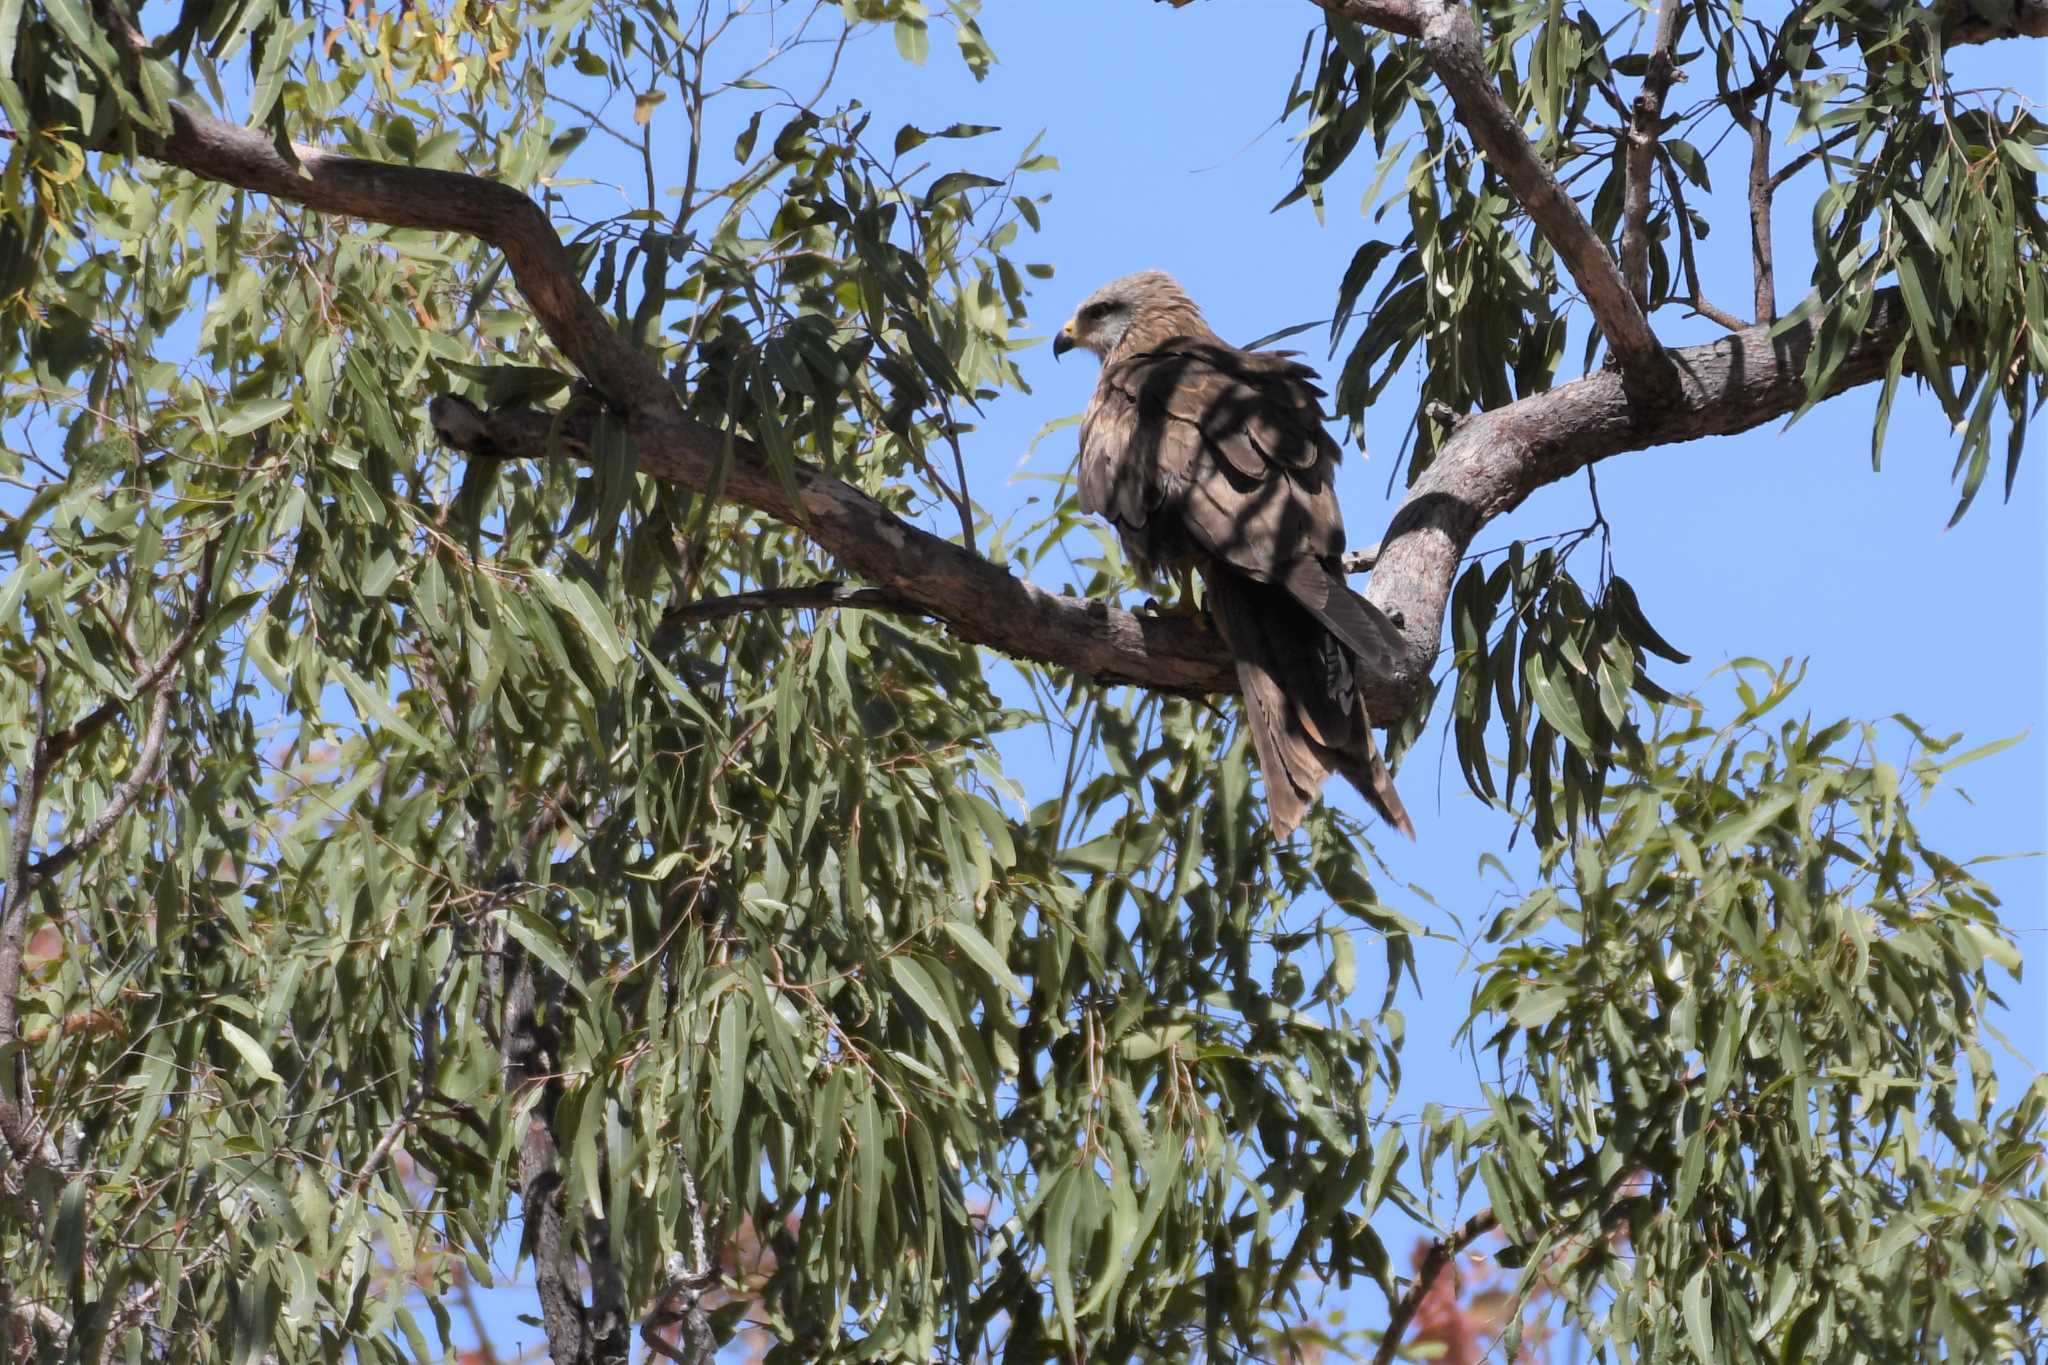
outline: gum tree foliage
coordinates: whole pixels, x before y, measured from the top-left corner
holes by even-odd
[[[449,1349],[462,1292],[519,1257],[554,1361],[705,1360],[745,1317],[784,1359],[1181,1359],[1308,1350],[1319,1286],[1371,1280],[1389,1301],[1385,1357],[1442,1267],[1481,1235],[1572,1328],[1613,1354],[1721,1359],[2039,1358],[2048,1230],[2041,1157],[2048,1088],[1998,1094],[1982,1014],[2018,957],[1984,882],[1917,836],[1918,803],[1967,757],[1953,737],[1798,717],[1792,671],[1748,663],[1704,703],[1664,693],[1645,667],[1678,654],[1584,535],[1459,565],[1472,529],[1405,508],[1382,544],[1373,595],[1406,594],[1419,669],[1384,681],[1398,743],[1447,710],[1468,783],[1536,846],[1540,878],[1478,934],[1469,1038],[1498,1065],[1487,1112],[1394,1123],[1412,925],[1380,901],[1370,833],[1326,805],[1290,845],[1270,841],[1233,712],[1199,695],[1228,674],[1212,635],[1019,585],[1080,518],[994,523],[966,487],[975,411],[1013,398],[1051,157],[994,162],[973,127],[881,128],[837,77],[837,46],[884,28],[907,60],[991,60],[971,3],[288,6],[256,0],[137,15],[114,0],[0,2],[1,713],[8,864],[0,927],[0,1337],[16,1360],[427,1360]],[[1337,408],[1354,422],[1409,355],[1427,376],[1406,476],[1441,491],[1504,413],[1523,423],[1497,503],[1619,451],[1754,424],[1858,382],[1929,392],[1957,422],[1960,504],[1977,493],[2002,433],[2007,481],[2048,364],[2038,121],[1946,79],[1947,47],[2040,33],[2039,5],[1803,5],[1764,19],[1717,0],[1633,11],[1575,5],[1328,0],[1289,105],[1311,200],[1367,147],[1401,207],[1334,289]],[[1745,223],[1699,210],[1731,129],[1737,176],[1810,205],[1817,267],[1783,318],[1762,214],[1746,320],[1713,305],[1691,242]],[[1002,771],[995,735],[1041,726],[1069,753],[1062,789],[1025,791]],[[1389,1203],[1444,1228],[1416,1274],[1394,1263],[1370,1219]],[[589,138],[622,141],[645,177],[614,192],[579,181]],[[1669,353],[1653,329],[1687,308],[1728,328],[1730,341]],[[1104,599],[1131,585],[1107,540],[1072,592]],[[1732,353],[1765,396],[1699,386]],[[1003,705],[996,667],[1016,667],[1035,706]]]

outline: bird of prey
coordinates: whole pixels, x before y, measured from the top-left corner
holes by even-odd
[[[1403,641],[1386,616],[1347,587],[1339,565],[1345,542],[1333,479],[1341,452],[1325,429],[1313,372],[1289,353],[1244,351],[1220,340],[1176,280],[1148,270],[1113,281],[1091,294],[1054,339],[1056,357],[1077,346],[1095,352],[1103,366],[1080,431],[1079,491],[1082,509],[1110,520],[1130,558],[1140,566],[1200,574],[1211,616],[1234,655],[1248,721],[1265,780],[1271,825],[1279,838],[1292,834],[1332,771],[1348,777],[1385,820],[1413,838],[1413,828],[1376,744],[1359,688],[1361,671],[1391,667],[1402,657]]]

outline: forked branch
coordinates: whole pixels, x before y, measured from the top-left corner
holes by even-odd
[[[722,496],[802,531],[837,560],[840,571],[943,623],[963,640],[1102,680],[1188,693],[1232,692],[1235,672],[1220,640],[1196,620],[1131,613],[1102,601],[1047,592],[959,545],[917,528],[850,484],[800,464],[787,485],[747,440],[690,418],[655,362],[621,337],[583,290],[557,234],[533,201],[509,187],[476,177],[366,161],[299,148],[295,166],[263,135],[174,105],[170,132],[137,137],[143,152],[203,177],[325,211],[392,225],[466,233],[503,250],[519,288],[550,336],[623,424],[647,476]],[[1479,527],[1541,486],[1616,453],[1751,427],[1793,411],[1806,397],[1799,378],[1812,331],[1803,325],[1775,338],[1758,328],[1706,345],[1659,353],[1672,375],[1665,399],[1645,406],[1637,375],[1600,372],[1463,421],[1399,509],[1383,542],[1367,595],[1401,625],[1410,650],[1401,666],[1365,681],[1364,698],[1375,716],[1398,717],[1412,705],[1437,656],[1447,595],[1460,557]],[[1600,258],[1587,271],[1607,278],[1627,317],[1641,314],[1609,255],[1540,164],[1485,75],[1470,15],[1429,0],[1318,0],[1328,7],[1409,26],[1425,13],[1460,90],[1483,86],[1508,160],[1525,159],[1548,184],[1549,202],[1582,229],[1559,237]],[[552,413],[482,413],[444,398],[433,411],[445,439],[458,448],[496,458],[545,450]],[[1904,330],[1904,310],[1882,300],[1831,383],[1836,390],[1876,378]]]
[[[1685,12],[1680,0],[1661,0],[1654,43],[1640,89],[1632,105],[1626,134],[1624,224],[1621,246],[1623,272],[1634,298],[1644,311],[1652,307],[1649,284],[1649,218],[1652,172],[1662,128],[1662,112],[1668,90],[1676,74],[1675,51]]]
[[[1668,396],[1672,377],[1664,351],[1612,254],[1536,150],[1487,69],[1481,32],[1469,8],[1455,0],[1314,0],[1333,16],[1419,38],[1434,72],[1451,97],[1460,122],[1571,273],[1630,385],[1652,404]]]

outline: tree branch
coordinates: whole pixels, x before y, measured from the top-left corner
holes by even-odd
[[[1694,312],[1733,331],[1741,331],[1752,325],[1715,306],[1705,297],[1696,260],[1689,212],[1682,187],[1682,179],[1673,166],[1670,153],[1660,145],[1655,149],[1665,170],[1667,184],[1671,191],[1680,250],[1680,265],[1688,292],[1688,303]]]
[[[1332,16],[1362,25],[1377,28],[1411,38],[1421,38],[1428,11],[1434,7],[1435,0],[1313,0],[1317,5]]]
[[[877,589],[849,587],[835,581],[783,588],[758,590],[684,603],[666,610],[661,624],[705,621],[763,610],[824,610],[843,606],[905,614],[924,615],[920,609],[892,593]]]
[[[807,466],[795,468],[793,497],[749,442],[689,417],[653,364],[614,333],[577,283],[558,238],[536,206],[513,189],[474,177],[303,152],[300,169],[285,164],[265,135],[177,108],[172,134],[145,143],[151,154],[202,175],[324,210],[404,226],[467,232],[503,248],[522,292],[550,334],[623,419],[646,475],[702,493],[711,490],[802,531],[837,559],[842,571],[941,621],[963,640],[1095,678],[1187,694],[1235,691],[1231,658],[1211,629],[1188,618],[1134,614],[1101,601],[1046,592],[958,545],[911,525],[864,492]],[[1363,696],[1373,715],[1398,718],[1411,706],[1436,657],[1448,594],[1459,556],[1479,527],[1540,487],[1614,453],[1752,427],[1790,412],[1805,398],[1797,379],[1813,330],[1803,325],[1774,340],[1761,328],[1663,356],[1674,377],[1668,400],[1644,405],[1631,374],[1598,373],[1463,421],[1398,511],[1383,543],[1367,596],[1403,625],[1410,653],[1390,674],[1364,679]],[[483,457],[543,454],[553,413],[484,413],[445,397],[431,411],[446,440]],[[1334,13],[1403,25],[1425,8],[1463,84],[1485,83],[1473,21],[1430,0],[1318,0]],[[1874,307],[1870,327],[1835,374],[1834,391],[1877,378],[1905,324],[1895,296]],[[1491,102],[1513,144],[1582,229],[1584,222],[1539,164],[1495,92]],[[1629,314],[1641,315],[1605,248],[1584,229],[1579,244],[1598,254]],[[575,432],[566,418],[556,450]]]
[[[1734,114],[1751,138],[1748,206],[1750,218],[1753,271],[1754,310],[1757,323],[1768,325],[1776,320],[1776,312],[1771,212],[1775,187],[1770,166],[1770,132],[1768,115],[1758,115],[1752,103],[1735,107]]]
[[[536,970],[521,948],[506,933],[498,949],[499,970],[509,979],[500,991],[501,1053],[505,1092],[523,1129],[518,1139],[517,1164],[522,1202],[523,1250],[533,1258],[536,1295],[540,1302],[543,1330],[555,1365],[592,1365],[591,1342],[578,1285],[572,1247],[566,1235],[567,1210],[552,1128],[557,1098],[548,1032],[540,1022]],[[540,1092],[528,1108],[522,1097],[537,1087]]]
[[[1767,187],[1773,193],[1794,176],[1838,145],[1856,136],[1859,131],[1854,125],[1840,130],[1799,155],[1782,167],[1768,175]]]
[[[1314,0],[1326,13],[1420,39],[1434,72],[1450,94],[1459,120],[1571,273],[1631,387],[1652,401],[1668,398],[1673,380],[1663,349],[1609,249],[1537,153],[1486,67],[1481,32],[1470,11],[1456,0]]]
[[[1635,299],[1643,311],[1650,309],[1648,220],[1650,205],[1651,174],[1662,124],[1662,107],[1676,71],[1674,56],[1685,13],[1681,0],[1661,0],[1657,32],[1642,83],[1630,110],[1625,161],[1624,228],[1621,243],[1622,272]]]
[[[1374,1358],[1374,1365],[1389,1365],[1395,1358],[1408,1328],[1442,1272],[1452,1264],[1459,1253],[1498,1226],[1498,1219],[1490,1208],[1479,1211],[1454,1233],[1432,1243],[1408,1289],[1394,1306]]]
[[[210,542],[202,554],[187,620],[160,657],[138,675],[135,698],[151,697],[149,720],[129,774],[111,791],[104,806],[79,832],[52,853],[38,860],[31,857],[42,794],[56,764],[64,754],[110,722],[122,704],[108,699],[70,727],[51,733],[43,729],[48,704],[39,675],[37,693],[44,710],[26,774],[19,775],[9,881],[0,895],[0,1059],[0,1066],[15,1068],[19,1061],[11,1057],[19,1040],[19,1000],[28,911],[37,890],[107,835],[155,780],[171,711],[169,694],[173,671],[206,623],[219,542]],[[17,1158],[58,1168],[46,1137],[40,1133],[26,1081],[18,1074],[0,1088],[0,1137]]]
[[[1946,18],[1943,35],[1946,46],[1978,44],[2013,37],[2048,37],[2048,0],[2014,0],[2008,18],[2002,22],[1982,17],[1979,10],[1966,0],[1950,0],[1942,6]]]
[[[29,889],[45,883],[105,836],[155,779],[155,770],[169,719],[168,691],[173,667],[197,637],[207,620],[207,601],[210,596],[219,541],[213,541],[203,553],[187,621],[161,657],[143,672],[147,692],[155,698],[141,750],[127,778],[116,788],[101,811],[77,835],[53,853],[30,864],[26,879]],[[6,987],[4,959],[0,959],[0,990]],[[146,689],[138,686],[138,698]]]
[[[1449,595],[1462,556],[1481,526],[1517,506],[1535,490],[1617,454],[1753,428],[1795,411],[1807,397],[1800,377],[1816,334],[1810,321],[1773,338],[1769,325],[1759,325],[1704,345],[1672,350],[1680,391],[1671,404],[1648,414],[1630,396],[1621,377],[1604,371],[1471,417],[1460,426],[1404,499],[1383,539],[1366,597],[1391,616],[1398,611],[1411,652],[1393,678],[1373,680],[1372,696],[1413,699],[1434,663]],[[1830,395],[1877,379],[1906,333],[1906,312],[1896,288],[1877,291],[1868,320],[1829,382]]]

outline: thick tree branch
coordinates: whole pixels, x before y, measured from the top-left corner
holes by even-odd
[[[1436,0],[1313,0],[1317,5],[1332,16],[1365,26],[1377,28],[1411,38],[1422,36],[1426,15],[1435,6]]]
[[[1435,73],[1451,96],[1459,120],[1571,273],[1631,387],[1653,402],[1669,395],[1672,377],[1663,349],[1609,249],[1537,153],[1486,66],[1481,32],[1469,9],[1454,0],[1314,0],[1326,13],[1420,38]]]
[[[1676,71],[1675,50],[1685,11],[1679,0],[1661,0],[1657,31],[1642,83],[1630,110],[1625,161],[1624,227],[1621,244],[1622,270],[1632,293],[1642,310],[1650,309],[1648,223],[1651,194],[1651,175],[1662,127],[1662,108]]]
[[[2048,37],[2048,0],[2014,0],[2007,18],[2003,22],[1983,17],[1977,7],[1964,0],[1948,0],[1943,9],[1948,22],[1944,26],[1944,39],[1947,46],[1979,44],[2012,37]]]
[[[1480,527],[1517,506],[1537,489],[1617,454],[1751,429],[1793,412],[1806,399],[1801,374],[1815,335],[1812,325],[1803,323],[1774,338],[1762,324],[1710,343],[1671,351],[1680,387],[1673,403],[1648,413],[1631,399],[1620,376],[1602,372],[1467,419],[1406,496],[1383,539],[1366,596],[1391,616],[1397,611],[1412,652],[1397,676],[1381,684],[1389,698],[1412,698],[1435,662],[1448,596],[1462,557]],[[1906,312],[1896,289],[1884,289],[1875,297],[1867,324],[1830,380],[1830,394],[1875,381],[1906,334]]]
[[[1127,613],[1100,601],[1048,593],[959,546],[915,527],[860,490],[806,466],[794,471],[795,498],[748,442],[688,417],[655,366],[612,331],[578,285],[559,240],[536,206],[510,188],[470,177],[304,152],[302,170],[287,165],[264,135],[179,109],[174,131],[145,149],[202,176],[260,190],[317,208],[386,223],[471,233],[504,249],[521,290],[551,335],[622,417],[646,475],[701,492],[720,486],[725,497],[803,530],[850,574],[943,622],[964,640],[1101,679],[1196,694],[1234,691],[1232,661],[1213,632],[1191,619]],[[1666,401],[1644,404],[1629,374],[1599,373],[1463,421],[1401,507],[1383,541],[1368,596],[1403,625],[1411,650],[1403,666],[1362,688],[1372,714],[1392,718],[1411,706],[1436,657],[1448,593],[1459,557],[1479,527],[1541,486],[1616,453],[1752,427],[1789,413],[1805,398],[1798,377],[1812,333],[1803,325],[1774,340],[1763,327],[1665,356],[1674,378]],[[446,440],[477,455],[497,457],[545,453],[551,413],[492,413],[443,399],[433,410]],[[1896,298],[1884,298],[1831,384],[1837,390],[1876,378],[1905,325]],[[1450,17],[1430,3],[1430,18],[1469,78],[1483,82],[1475,28],[1461,10]],[[1328,0],[1333,12],[1403,23],[1424,5]],[[1587,233],[1628,310],[1640,314],[1601,244]],[[1534,157],[1495,93],[1493,102],[1523,154]]]
[[[162,137],[138,135],[138,146],[147,154],[201,176],[326,211],[391,225],[470,234],[503,250],[523,295],[554,342],[623,417],[646,474],[702,492],[716,485],[724,465],[724,495],[804,530],[848,569],[947,621],[963,638],[1023,657],[1062,664],[1104,681],[1134,681],[1190,693],[1232,690],[1232,668],[1210,630],[1189,620],[1142,617],[1097,602],[1054,595],[1007,574],[964,548],[918,529],[850,485],[810,469],[797,470],[795,501],[751,445],[686,415],[657,368],[613,329],[581,288],[561,241],[537,205],[514,189],[479,177],[377,163],[299,148],[299,167],[288,165],[265,135],[173,105],[173,131]]]

